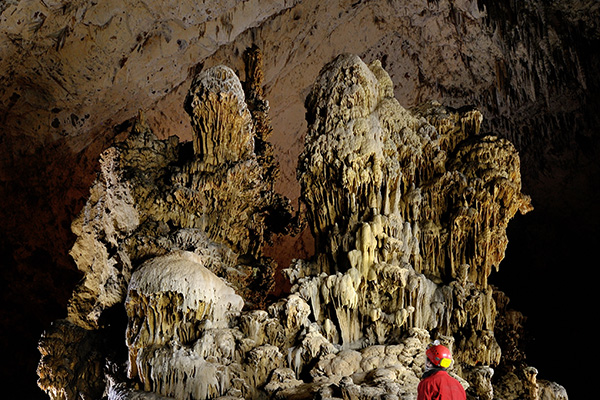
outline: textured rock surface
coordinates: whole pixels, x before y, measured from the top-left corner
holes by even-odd
[[[48,389],[49,398],[64,399],[74,399],[79,397],[90,398],[101,398],[105,385],[103,379],[97,379],[103,375],[106,360],[102,353],[106,350],[100,334],[96,331],[89,331],[62,319],[53,323],[52,327],[47,330],[40,340],[39,347],[42,358],[38,371],[40,387]]]
[[[284,271],[292,286],[289,294],[271,299],[275,262],[262,255],[269,234],[295,229],[296,224],[285,199],[271,191],[273,164],[261,164],[269,157],[257,158],[255,137],[264,142],[268,107],[252,115],[236,73],[221,65],[205,70],[193,81],[185,105],[195,131],[192,142],[156,138],[140,116],[125,141],[104,151],[101,171],[74,229],[78,237],[72,253],[86,277],[71,299],[68,318],[43,336],[40,345],[39,385],[53,399],[99,398],[100,391],[110,399],[307,398],[415,399],[427,345],[436,338],[453,350],[455,362],[451,371],[473,398],[493,399],[496,389],[505,399],[539,398],[540,387],[548,399],[559,399],[566,392],[558,383],[537,384],[537,370],[516,356],[522,344],[512,333],[520,328],[520,320],[505,315],[507,298],[486,280],[505,255],[507,225],[517,212],[528,213],[531,199],[521,193],[519,156],[508,140],[478,133],[482,115],[475,110],[450,110],[435,102],[405,110],[394,97],[391,80],[378,61],[366,65],[357,55],[343,54],[324,67],[306,99],[308,131],[297,168],[306,218],[316,244],[314,257],[294,260]],[[122,303],[126,312],[125,349],[110,352],[91,340],[117,318],[109,313]],[[260,53],[253,47],[246,54],[249,66],[260,80]],[[67,374],[63,373],[63,359],[73,360]],[[260,104],[260,93],[254,92],[252,104]],[[244,86],[251,92],[252,78]]]
[[[571,312],[579,303],[593,301],[595,275],[582,281],[579,274],[564,274],[564,265],[586,268],[591,252],[598,240],[598,144],[596,132],[598,114],[598,2],[582,0],[548,1],[375,1],[363,2],[275,1],[163,2],[23,1],[0,1],[0,114],[3,128],[0,140],[0,194],[3,200],[0,240],[2,296],[1,318],[10,329],[2,331],[3,353],[14,362],[3,366],[3,375],[31,392],[29,397],[46,397],[35,388],[36,340],[53,319],[62,317],[73,287],[81,277],[68,254],[75,238],[68,227],[85,203],[95,175],[98,157],[121,132],[128,131],[140,107],[156,135],[163,139],[173,134],[191,141],[192,124],[181,106],[197,70],[224,62],[243,76],[242,51],[254,43],[265,50],[264,92],[271,102],[273,154],[281,164],[281,173],[274,187],[293,201],[300,195],[294,170],[305,130],[303,101],[321,66],[340,52],[350,51],[369,61],[380,59],[393,80],[395,96],[408,108],[431,98],[456,108],[472,103],[484,116],[481,129],[511,140],[521,155],[524,188],[533,198],[536,211],[509,225],[511,243],[502,273],[514,300],[525,308],[535,341],[530,356],[555,369],[555,379],[570,374],[572,359],[581,355],[545,351],[573,332],[569,340],[578,340],[578,329],[563,331],[555,326],[579,326],[578,314]],[[306,234],[294,239],[274,237],[280,245],[268,253],[284,261],[311,253],[312,239]],[[549,288],[577,288],[577,295],[547,296]],[[571,380],[573,390],[579,389],[580,374]]]
[[[243,334],[227,330],[232,318],[238,316],[245,304],[247,309],[263,307],[274,283],[274,262],[262,255],[262,247],[272,234],[294,228],[289,201],[271,190],[272,184],[261,177],[276,173],[276,166],[269,157],[258,158],[254,150],[256,129],[239,80],[230,68],[219,66],[201,72],[191,88],[186,106],[197,125],[193,142],[181,143],[175,136],[161,141],[148,129],[142,113],[125,140],[102,153],[100,172],[84,208],[73,224],[73,232],[78,236],[70,253],[84,275],[84,280],[75,290],[69,303],[67,319],[59,323],[65,329],[49,331],[45,336],[59,339],[58,343],[77,342],[69,338],[87,330],[94,332],[116,324],[119,318],[110,315],[116,306],[125,305],[127,316],[126,343],[128,350],[126,374],[129,379],[137,379],[144,390],[183,396],[181,385],[188,380],[196,382],[188,394],[200,399],[230,390],[223,383],[206,381],[216,373],[210,362],[217,353],[224,358],[222,367],[232,378],[244,372],[227,369],[233,358],[252,350],[260,354],[264,349],[249,348],[243,353],[234,353],[237,341]],[[113,366],[107,379],[114,383],[113,397],[137,395],[117,384],[125,372],[122,356],[106,354],[94,377],[79,378],[79,365],[64,379],[57,378],[67,345],[54,349],[50,340],[43,340],[39,346],[44,358],[40,363],[40,386],[53,398],[75,399],[80,395],[98,397],[87,385],[92,382],[104,389],[104,361]],[[249,50],[248,59],[260,64],[260,54]],[[264,139],[266,118],[262,115],[260,139]],[[255,93],[253,104],[261,104],[260,93]],[[206,356],[198,358],[197,348]],[[173,353],[182,356],[171,360]],[[206,372],[196,376],[195,370]],[[251,368],[243,377],[255,371]]]

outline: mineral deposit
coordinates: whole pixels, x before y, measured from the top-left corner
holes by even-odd
[[[482,114],[473,108],[454,109],[431,101],[406,110],[395,98],[392,81],[378,60],[367,65],[358,56],[343,53],[324,66],[306,99],[307,131],[297,170],[303,207],[299,215],[293,214],[289,200],[273,191],[273,178],[278,172],[267,140],[270,132],[269,108],[261,90],[261,52],[253,47],[246,52],[247,76],[244,84],[228,66],[219,65],[207,68],[195,77],[184,104],[194,130],[193,141],[180,143],[175,137],[158,140],[141,115],[124,140],[103,152],[100,173],[82,213],[72,225],[78,237],[71,254],[86,278],[72,295],[67,319],[56,322],[40,340],[39,384],[52,399],[100,398],[103,393],[110,399],[333,399],[415,399],[417,386],[425,365],[425,349],[435,338],[452,349],[455,358],[450,372],[462,383],[470,398],[563,399],[567,397],[560,385],[536,379],[537,369],[525,363],[516,333],[522,328],[520,314],[506,309],[507,297],[487,281],[493,269],[500,266],[507,244],[506,227],[515,214],[531,211],[531,199],[521,192],[519,154],[508,140],[480,132]],[[279,266],[263,254],[272,233],[294,233],[305,222],[315,238],[315,256]],[[272,295],[276,268],[282,269],[292,289],[278,298]],[[102,333],[117,330],[116,350],[110,351]],[[115,314],[127,321],[120,326]]]

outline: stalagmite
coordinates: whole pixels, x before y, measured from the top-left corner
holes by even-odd
[[[213,67],[210,74],[200,74],[194,81],[185,102],[186,110],[191,116],[192,124],[196,133],[193,143],[195,155],[207,166],[215,166],[241,160],[254,150],[252,118],[245,102],[245,96],[240,81],[230,68],[223,66]]]
[[[128,138],[105,152],[102,171],[82,216],[73,227],[79,238],[72,253],[86,274],[89,290],[79,289],[73,297],[67,329],[52,331],[40,343],[40,386],[54,399],[69,399],[104,391],[110,400],[171,398],[180,400],[285,398],[362,399],[415,399],[418,381],[424,370],[426,346],[435,338],[452,349],[455,361],[450,371],[474,397],[494,399],[493,373],[501,365],[500,391],[507,400],[541,393],[535,370],[518,357],[519,344],[505,338],[520,320],[506,309],[506,298],[486,281],[505,255],[507,223],[517,213],[531,210],[530,200],[521,190],[518,153],[508,141],[479,133],[482,115],[472,108],[454,110],[432,102],[407,110],[393,97],[393,84],[379,61],[368,65],[355,55],[341,54],[324,67],[306,99],[308,129],[297,172],[305,215],[293,216],[288,200],[274,193],[272,180],[277,174],[269,141],[268,104],[262,94],[261,52],[255,47],[246,52],[247,80],[243,85],[230,67],[216,66],[197,74],[184,104],[196,133],[191,143],[157,139],[140,116]],[[99,371],[84,374],[94,386],[73,375],[62,379],[60,359],[68,342],[83,346],[107,317],[107,309],[124,304],[127,322],[124,334],[126,349],[117,354],[99,353],[98,359],[116,367],[105,379]],[[261,252],[272,233],[294,233],[304,218],[315,237],[315,255],[309,259],[296,259],[288,266],[278,266]],[[291,283],[291,291],[276,299],[269,296],[277,266]],[[521,387],[511,392],[505,388],[516,381]],[[560,393],[549,385],[543,385],[547,393]]]
[[[198,340],[204,326],[208,325],[212,328],[227,327],[231,318],[240,313],[243,307],[243,299],[219,278],[202,265],[202,258],[190,252],[177,252],[154,258],[146,262],[133,274],[129,286],[125,306],[129,322],[126,335],[129,352],[129,378],[135,378],[140,365],[144,364],[138,358],[138,354],[147,352],[148,348],[159,348],[172,342],[184,345],[192,344]],[[149,384],[145,380],[148,374],[141,375],[141,380],[144,385]],[[150,370],[149,374],[157,375]]]

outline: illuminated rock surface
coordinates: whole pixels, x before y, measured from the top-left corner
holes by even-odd
[[[86,278],[73,294],[67,319],[56,322],[41,339],[40,385],[52,399],[99,398],[98,393],[107,393],[108,399],[183,399],[232,398],[415,399],[427,345],[436,338],[453,350],[455,362],[451,370],[473,398],[492,399],[496,390],[506,399],[534,398],[565,399],[564,389],[558,384],[536,380],[537,370],[520,358],[520,340],[510,334],[522,328],[518,313],[507,313],[505,295],[488,283],[488,277],[504,257],[507,242],[506,227],[515,214],[531,211],[530,198],[521,193],[519,155],[507,140],[479,133],[482,116],[476,109],[450,109],[432,101],[407,110],[394,98],[392,81],[378,61],[367,65],[356,55],[342,54],[324,67],[306,99],[308,130],[297,170],[305,212],[294,217],[288,200],[272,191],[272,178],[277,172],[268,151],[268,106],[256,89],[261,78],[261,53],[252,48],[245,54],[251,73],[243,86],[233,71],[223,65],[205,69],[195,78],[185,102],[195,133],[192,142],[156,138],[140,116],[126,139],[103,152],[101,173],[90,191],[89,201],[72,228],[78,237],[71,253]],[[315,238],[315,257],[294,260],[284,271],[291,284],[290,293],[272,298],[276,263],[264,255],[264,246],[274,232],[298,232],[298,224],[305,220]],[[119,338],[113,351],[102,338],[105,331]],[[74,364],[62,369],[65,356]],[[127,320],[125,328],[115,315]]]

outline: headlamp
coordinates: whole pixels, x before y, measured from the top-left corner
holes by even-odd
[[[446,358],[442,358],[439,364],[440,366],[444,368],[448,368],[451,365],[452,361],[451,359]]]

